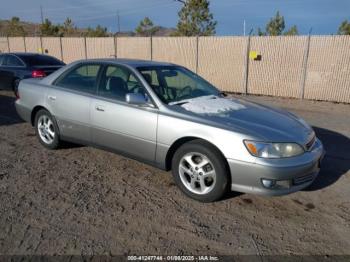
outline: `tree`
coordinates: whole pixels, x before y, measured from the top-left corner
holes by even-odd
[[[159,27],[155,26],[149,17],[145,17],[139,24],[135,30],[136,33],[143,36],[149,36],[153,35],[157,30],[158,32]]]
[[[300,34],[298,32],[297,26],[295,25],[293,26],[288,30],[285,32],[284,31],[284,35],[288,36],[292,36]]]
[[[263,32],[260,28],[260,26],[257,30],[257,35],[260,36],[266,36],[266,32]]]
[[[183,3],[183,7],[181,9],[178,14],[179,16],[179,20],[175,34],[179,36],[208,36],[213,35],[216,33],[215,29],[218,22],[213,19],[213,15],[214,14],[210,13],[209,4],[209,0],[177,0],[182,3]]]
[[[53,25],[51,21],[50,20],[46,18],[42,24],[40,26],[41,35],[44,36],[60,36],[60,27],[57,25]]]
[[[61,29],[64,36],[71,36],[75,34],[76,30],[76,28],[71,18],[67,17],[64,23],[63,24]]]
[[[271,36],[280,36],[285,28],[285,24],[284,17],[279,14],[279,12],[278,10],[275,16],[276,17],[271,18],[267,25],[266,26],[266,33]]]
[[[349,22],[346,20],[344,20],[341,24],[338,29],[338,34],[341,35],[350,35],[350,22]]]
[[[9,36],[14,36],[12,37],[19,36],[25,36],[26,34],[26,33],[23,26],[20,23],[20,19],[17,17],[12,17],[10,21],[9,22],[6,32],[6,35]]]
[[[259,27],[256,33],[260,36],[264,36],[268,35],[271,36],[290,35],[298,35],[298,30],[296,25],[292,26],[289,30],[285,31],[285,21],[283,16],[277,11],[276,15],[270,19],[266,26],[266,30],[264,33]]]
[[[108,36],[107,32],[107,28],[105,27],[103,27],[99,25],[96,25],[98,26],[94,29],[90,27],[88,28],[86,33],[85,34],[86,37],[104,37]]]

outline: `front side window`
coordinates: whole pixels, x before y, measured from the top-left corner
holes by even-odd
[[[91,64],[87,65],[83,65],[76,68],[59,78],[55,83],[55,85],[73,90],[92,94],[95,93],[97,81],[97,77],[101,66],[99,65],[94,65]]]
[[[4,57],[3,65],[8,66],[12,66],[16,67],[20,66],[24,66],[22,62],[16,57],[12,55],[8,55]]]
[[[142,67],[138,68],[139,71],[161,100],[166,103],[172,103],[183,100],[190,99],[202,96],[215,95],[219,95],[220,93],[215,87],[199,76],[188,70],[182,67],[178,66],[154,66],[150,67]]]
[[[113,99],[120,101],[126,101],[126,94],[131,93],[140,93],[144,95],[146,94],[143,86],[135,76],[129,69],[119,66],[111,65],[106,67],[102,74],[100,83],[98,91],[98,95],[108,98]]]

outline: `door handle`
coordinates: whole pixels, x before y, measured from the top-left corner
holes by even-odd
[[[49,99],[53,101],[56,100],[56,96],[48,96]]]
[[[97,111],[104,112],[105,111],[104,107],[97,105],[95,108]]]

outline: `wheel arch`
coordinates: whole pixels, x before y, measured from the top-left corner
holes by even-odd
[[[49,110],[43,106],[39,105],[38,105],[34,107],[31,113],[31,125],[33,126],[35,125],[34,120],[35,122],[35,117],[37,113],[38,112],[42,109],[43,109],[49,112]]]
[[[189,136],[187,137],[183,137],[176,140],[170,147],[167,152],[165,160],[165,169],[168,171],[172,169],[172,159],[174,155],[178,148],[179,148],[186,143],[197,140],[200,141],[201,141],[215,148],[216,150],[221,156],[225,162],[226,164],[226,168],[231,176],[230,171],[226,157],[224,155],[220,149],[215,145],[209,141],[205,139],[198,137],[193,136]]]

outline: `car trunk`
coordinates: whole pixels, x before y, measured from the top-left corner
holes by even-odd
[[[39,70],[45,72],[46,77],[47,76],[54,72],[55,71],[61,68],[62,67],[64,66],[62,65],[47,66],[43,65],[44,66],[33,66],[32,69],[35,70]]]

